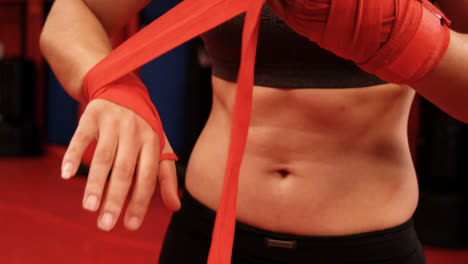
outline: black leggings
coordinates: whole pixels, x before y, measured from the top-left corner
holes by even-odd
[[[327,237],[323,236],[300,236],[270,232],[237,222],[233,251],[232,264],[274,264],[278,263],[291,264],[299,263],[338,264],[350,263],[381,264],[426,264],[425,258],[422,246],[415,233],[412,220],[392,228],[373,232],[352,235]],[[206,263],[215,216],[215,212],[205,206],[193,198],[186,190],[182,198],[182,209],[174,214],[167,231],[158,264],[173,264]]]

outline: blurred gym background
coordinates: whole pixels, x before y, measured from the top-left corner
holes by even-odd
[[[108,234],[96,229],[96,214],[85,212],[80,208],[88,166],[92,156],[91,148],[79,172],[80,176],[68,181],[60,180],[61,158],[73,134],[84,106],[78,104],[65,93],[40,53],[38,41],[43,23],[52,2],[48,0],[0,0],[0,263],[156,263],[163,237],[171,214],[164,208],[158,194],[154,196],[150,210],[140,230],[136,232],[125,231],[119,219],[116,229]],[[417,231],[424,245],[428,264],[457,263],[468,263],[468,126],[449,117],[425,100],[416,97],[409,123],[409,138],[420,184],[420,202],[415,217]],[[196,38],[142,67],[141,75],[161,116],[168,137],[175,151],[179,154],[178,175],[182,183],[186,163],[191,150],[210,110],[211,96],[209,59],[200,40]],[[181,1],[159,0],[151,3],[120,32],[113,37],[113,44],[117,45]]]

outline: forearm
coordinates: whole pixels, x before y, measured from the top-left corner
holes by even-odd
[[[412,86],[416,91],[453,117],[463,122],[468,123],[468,35],[451,31],[451,41],[445,55],[435,69],[424,78],[413,84]]]
[[[46,21],[40,40],[40,46],[43,54],[51,66],[58,79],[70,96],[81,102],[85,100],[82,90],[82,80],[88,71],[112,50],[109,38],[103,26],[93,13],[82,0],[56,0]]]
[[[40,46],[43,54],[51,66],[58,79],[70,96],[81,102],[85,100],[82,90],[82,81],[87,72],[99,61],[109,53],[112,49],[108,36],[102,25],[90,9],[80,0],[68,0],[64,1],[56,0],[46,21],[40,40]]]

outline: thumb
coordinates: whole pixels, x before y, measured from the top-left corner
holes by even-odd
[[[175,163],[173,160],[165,160],[160,162],[158,170],[158,179],[160,187],[161,195],[163,201],[166,207],[171,211],[176,211],[180,209],[181,205],[180,200],[178,194],[178,186],[176,170]]]

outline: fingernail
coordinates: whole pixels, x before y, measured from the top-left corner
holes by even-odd
[[[131,217],[128,222],[128,228],[134,230],[138,229],[140,225],[140,221],[138,217]]]
[[[98,199],[96,195],[89,195],[86,200],[84,204],[84,208],[91,211],[96,211],[98,208]]]
[[[70,162],[66,162],[63,166],[62,171],[62,175],[60,176],[64,179],[68,179],[72,177],[72,164]]]
[[[98,224],[98,227],[103,230],[105,231],[109,231],[112,229],[114,222],[114,218],[112,214],[110,213],[104,213],[101,218]]]

